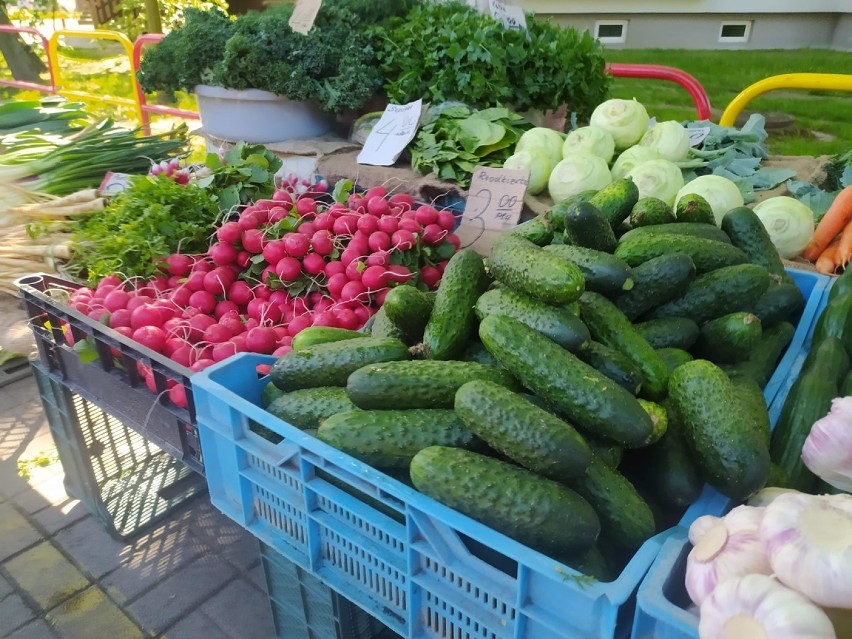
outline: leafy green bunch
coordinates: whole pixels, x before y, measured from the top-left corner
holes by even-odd
[[[389,99],[395,102],[407,102],[420,98],[436,103],[448,100],[458,100],[479,108],[508,105],[520,112],[532,109],[555,110],[565,103],[582,118],[587,117],[596,105],[607,98],[609,78],[604,72],[603,50],[599,42],[586,32],[582,33],[528,15],[526,31],[507,29],[498,21],[460,2],[455,0],[445,3],[428,2],[416,5],[406,16],[392,19],[371,31]]]

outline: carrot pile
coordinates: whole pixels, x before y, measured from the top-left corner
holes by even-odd
[[[852,261],[852,186],[848,186],[840,191],[824,216],[817,225],[812,239],[803,252],[802,257],[814,263],[819,273],[834,274],[843,269]]]

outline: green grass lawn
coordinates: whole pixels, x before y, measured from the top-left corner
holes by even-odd
[[[665,50],[661,49],[625,50],[607,49],[606,56],[608,62],[654,64],[672,66],[690,73],[703,85],[713,109],[715,122],[735,96],[754,82],[775,75],[797,72],[832,73],[845,74],[852,70],[852,52],[811,49],[794,50],[718,51]],[[793,90],[781,90],[761,95],[746,106],[748,112],[787,114],[795,118],[795,124],[789,128],[770,131],[769,145],[771,153],[779,155],[811,155],[834,154],[852,149],[852,93]],[[633,97],[645,104],[650,114],[658,119],[695,119],[696,115],[691,98],[680,85],[664,81],[617,78],[612,83],[612,97]]]

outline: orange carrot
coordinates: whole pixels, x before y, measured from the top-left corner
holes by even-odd
[[[815,264],[816,270],[821,273],[831,275],[835,274],[842,265],[839,258],[839,239],[835,239],[828,246],[817,258]]]
[[[801,255],[809,261],[815,261],[835,237],[844,230],[846,226],[852,219],[852,184],[839,192],[826,213],[817,226],[812,239]]]
[[[838,260],[841,266],[845,269],[846,265],[852,260],[852,221],[846,225],[839,238],[838,249]]]

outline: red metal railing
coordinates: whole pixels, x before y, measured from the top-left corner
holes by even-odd
[[[695,77],[679,69],[671,67],[655,65],[612,63],[607,65],[606,70],[615,77],[622,77],[666,80],[682,85],[691,96],[696,109],[697,119],[702,120],[711,120],[711,109],[709,99],[703,87]]]
[[[197,112],[154,104],[148,104],[146,95],[137,81],[135,86],[141,117],[142,126],[146,135],[150,135],[150,113],[175,116],[190,119],[200,119]],[[135,75],[138,71],[141,60],[141,54],[143,46],[159,42],[164,36],[160,34],[143,34],[137,38],[133,45],[132,66],[131,72]]]
[[[49,46],[48,40],[35,28],[10,25],[0,25],[0,32],[15,33],[26,33],[37,37],[40,41],[47,57],[50,80],[50,85],[31,82],[22,81],[11,79],[0,79],[0,85],[26,90],[35,90],[47,93],[56,93],[56,84],[53,72],[53,68],[50,63]]]

